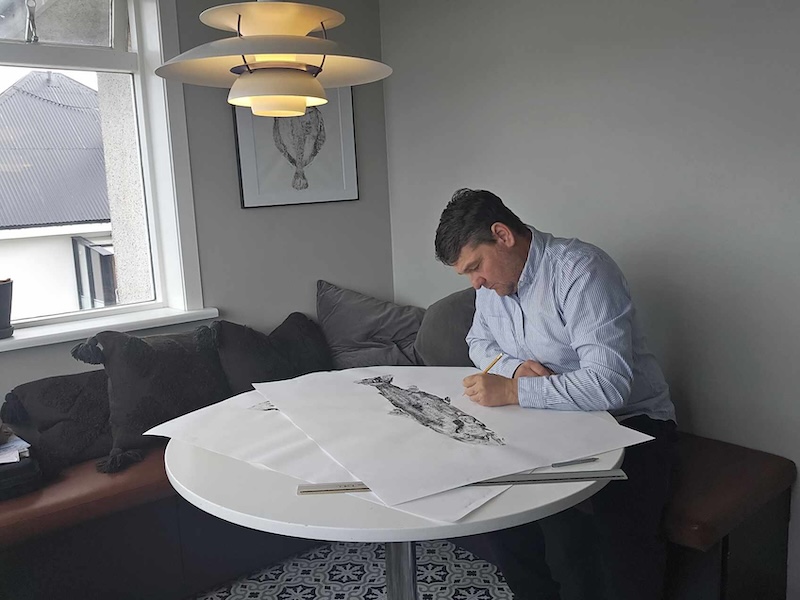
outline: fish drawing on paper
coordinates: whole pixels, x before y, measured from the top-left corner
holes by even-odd
[[[412,418],[420,424],[457,441],[471,444],[494,445],[505,445],[505,441],[492,431],[482,422],[451,404],[449,397],[442,398],[418,389],[415,385],[405,389],[392,384],[393,377],[388,375],[360,380],[355,383],[372,386],[395,407],[390,414]]]
[[[275,117],[273,125],[273,139],[277,149],[295,170],[291,186],[296,190],[306,190],[309,185],[304,169],[309,166],[322,148],[326,140],[326,134],[324,120],[321,112],[315,107],[309,107],[305,115],[297,117]]]

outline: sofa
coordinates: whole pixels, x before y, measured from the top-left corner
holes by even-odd
[[[0,417],[31,444],[47,478],[43,488],[0,504],[0,598],[122,598],[181,599],[307,549],[316,542],[249,530],[205,514],[176,495],[163,469],[164,442],[140,435],[158,423],[252,388],[251,382],[291,378],[311,371],[378,365],[470,366],[465,338],[474,310],[474,290],[453,293],[425,309],[394,304],[322,281],[317,284],[317,321],[295,312],[269,334],[223,320],[180,334],[139,337],[117,332],[100,332],[72,350],[77,360],[104,367],[76,375],[52,377],[18,386],[7,395]],[[664,518],[664,534],[670,543],[666,598],[785,598],[790,490],[796,476],[795,464],[785,458],[685,433],[680,436],[672,497]]]

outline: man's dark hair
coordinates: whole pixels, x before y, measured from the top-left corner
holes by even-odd
[[[499,197],[488,191],[463,188],[456,191],[442,213],[435,237],[435,246],[436,258],[446,265],[451,266],[457,262],[462,249],[468,245],[473,246],[483,243],[492,243],[496,241],[492,235],[491,226],[498,222],[505,224],[516,234],[526,236],[530,231],[519,218],[503,204]]]

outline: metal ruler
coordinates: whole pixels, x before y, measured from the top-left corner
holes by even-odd
[[[471,483],[466,485],[475,486],[517,485],[539,483],[556,483],[590,481],[626,480],[627,476],[620,468],[611,470],[555,472],[520,474],[509,475]],[[370,492],[370,488],[361,481],[355,482],[335,482],[316,484],[302,484],[297,486],[297,495],[308,495],[321,494]]]

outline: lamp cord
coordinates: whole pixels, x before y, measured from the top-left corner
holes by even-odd
[[[242,38],[241,29],[241,25],[242,15],[239,13],[237,21],[237,37]],[[313,75],[315,78],[322,72],[327,55],[323,55],[321,63],[317,72]],[[241,54],[242,60],[244,65],[249,73],[253,73],[253,72],[248,63],[244,54]],[[320,22],[321,27],[323,32],[323,38],[327,41],[327,31],[325,27],[323,22]]]
[[[323,55],[321,63],[319,67],[319,71],[313,75],[315,78],[322,72],[323,68],[326,58],[327,55]],[[327,31],[325,27],[323,22],[320,23],[323,32],[323,36],[326,41],[327,39]]]
[[[237,21],[237,37],[242,38],[241,29],[241,23],[242,15],[239,13]],[[242,61],[248,72],[251,73],[253,72],[248,63],[244,54],[241,54]]]

